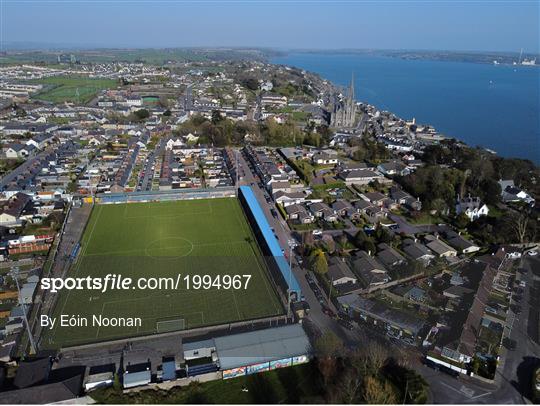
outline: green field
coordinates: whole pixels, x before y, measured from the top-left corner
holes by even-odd
[[[259,249],[238,201],[233,198],[108,205],[95,205],[81,242],[81,251],[67,277],[103,277],[113,273],[132,278],[167,277],[176,279],[177,275],[223,275],[250,274],[251,278],[247,288],[235,289],[186,289],[185,283],[181,282],[179,289],[155,290],[110,290],[104,293],[97,290],[62,290],[54,310],[54,317],[63,314],[88,317],[89,327],[56,327],[44,335],[42,344],[48,347],[66,346],[166,331],[170,329],[192,328],[283,314],[283,309],[271,283]],[[91,327],[92,314],[108,317],[141,317],[142,327]]]
[[[43,90],[33,96],[33,98],[54,103],[70,102],[84,104],[90,101],[101,90],[117,87],[117,81],[109,79],[94,79],[83,77],[68,76],[64,77],[59,76],[57,77],[51,77],[37,80],[33,83],[44,84]],[[77,90],[79,94],[77,97]]]

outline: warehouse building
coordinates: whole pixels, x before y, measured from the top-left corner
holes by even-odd
[[[309,339],[300,324],[295,324],[284,326],[231,335],[184,344],[184,357],[186,361],[191,360],[197,369],[201,367],[200,360],[207,359],[206,369],[211,370],[211,364],[222,373],[223,379],[227,379],[305,363],[309,361],[310,347]],[[188,374],[192,375],[193,371],[188,366]]]

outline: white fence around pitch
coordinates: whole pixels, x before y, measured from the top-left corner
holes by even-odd
[[[185,200],[232,197],[236,196],[236,188],[224,187],[223,188],[191,189],[175,189],[160,191],[147,191],[139,192],[117,193],[103,193],[96,196],[95,202],[98,204],[110,204],[133,203]]]

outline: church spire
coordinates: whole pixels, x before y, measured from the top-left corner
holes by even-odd
[[[349,92],[349,98],[354,102],[355,95],[354,88],[354,72],[352,72],[351,76],[351,80]]]

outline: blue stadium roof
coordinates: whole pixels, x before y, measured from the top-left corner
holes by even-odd
[[[279,244],[257,200],[250,186],[241,186],[240,189],[257,223],[257,224],[265,239],[273,257],[274,257],[281,273],[290,290],[296,292],[299,299],[301,296],[301,288],[296,278],[292,272]]]

